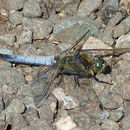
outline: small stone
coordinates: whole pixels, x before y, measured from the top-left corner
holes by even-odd
[[[65,17],[62,15],[66,14],[64,15],[70,15],[68,16],[72,15],[71,16],[76,14],[77,12],[78,7],[80,4],[80,0],[73,0],[75,1],[71,0],[67,2],[66,1],[62,1],[64,2],[64,6],[63,4],[64,8],[62,6],[57,10],[60,10],[60,14],[58,14],[62,17],[61,18]]]
[[[58,100],[58,101],[63,103],[62,107],[64,108],[62,109],[71,109],[75,108],[79,106],[79,101],[75,98],[71,96],[66,96],[63,90],[64,89],[59,88],[55,88],[57,89],[54,89],[53,94]]]
[[[92,126],[91,126],[87,129],[92,130],[101,130],[101,127],[98,125],[94,125]]]
[[[114,43],[113,36],[113,31],[112,30],[108,30],[108,31],[103,32],[101,36],[100,36],[103,42],[111,46],[114,45],[115,41]]]
[[[26,42],[27,43],[20,44],[21,45],[18,50],[18,54],[21,55],[28,56],[26,55],[30,56],[34,56],[38,55],[37,52],[36,46],[34,46],[34,44]],[[18,43],[15,44],[16,46],[19,45]],[[22,37],[21,35],[20,37]],[[25,32],[25,34],[26,34],[26,33]],[[29,73],[28,72],[28,74],[29,74]]]
[[[67,45],[69,49],[69,45],[74,45],[78,40],[79,42],[81,38],[85,36],[88,32],[89,30],[89,33],[93,35],[97,35],[98,32],[99,34],[99,27],[97,23],[96,25],[96,22],[88,18],[72,17],[70,17],[59,21],[54,27],[52,38],[54,41],[58,41],[62,46],[62,43]],[[65,50],[67,49],[66,47]]]
[[[130,43],[129,45],[130,41],[130,33],[128,33],[128,34],[120,36],[117,40],[115,47],[118,48],[130,48]],[[120,56],[121,58],[125,59],[130,60],[130,53],[128,52],[129,53],[125,53]]]
[[[122,85],[120,86],[123,94],[123,98],[126,98],[124,99],[129,100],[130,98],[130,86],[129,88],[130,78],[129,80],[130,76],[129,78],[124,79],[124,81],[122,81]]]
[[[42,18],[47,19],[49,18],[49,16],[53,15],[51,14],[52,15],[48,14],[50,13],[48,10],[49,9],[48,4],[49,0],[48,2],[43,0],[39,0],[37,1],[39,4],[40,8],[42,12]],[[49,4],[49,6],[50,6],[50,5]]]
[[[125,130],[129,130],[130,128],[130,112],[128,115],[124,116],[124,118],[122,120],[122,128]]]
[[[0,8],[0,15],[7,17],[8,17],[8,13],[7,10],[6,10],[2,8],[1,10]]]
[[[129,29],[130,27],[130,21],[129,23],[130,19],[130,16],[129,16],[123,20],[122,23],[125,23],[128,27]]]
[[[125,19],[119,24],[115,27],[114,27],[113,31],[114,29],[114,38],[117,38],[125,34],[129,31],[130,25],[129,20],[130,22],[130,16]]]
[[[56,108],[57,106],[56,102],[52,102],[50,105],[50,107],[53,113],[54,112],[55,113],[56,112]]]
[[[60,16],[56,14],[52,14],[49,18],[49,21],[54,24],[55,24],[60,20]]]
[[[116,109],[120,107],[120,104],[117,104],[119,103],[114,100],[113,99],[111,95],[107,95],[109,96],[101,97],[100,96],[100,100],[105,108],[110,109]]]
[[[32,31],[28,28],[24,28],[24,29],[18,38],[17,37],[18,41],[14,44],[22,45],[28,43],[32,43]]]
[[[73,128],[77,126],[75,122],[72,120],[70,116],[63,116],[65,117],[60,117],[56,122],[55,124],[57,129],[60,130],[71,130]]]
[[[102,0],[95,0],[97,1],[93,0],[84,0],[84,2],[83,0],[79,6],[77,14],[79,16],[88,16],[94,11],[100,8],[102,4]]]
[[[108,6],[112,6],[116,9],[120,8],[119,7],[119,0],[108,0],[110,1],[105,1],[104,3],[104,7]]]
[[[44,19],[34,19],[24,18],[23,23],[24,24],[28,26],[30,30],[31,29],[33,33],[33,36],[34,40],[39,39],[41,39],[48,38],[52,30],[52,23],[51,23]]]
[[[120,130],[119,125],[115,122],[112,121],[108,119],[106,119],[102,121],[101,128],[104,130]]]
[[[18,90],[18,87],[17,86],[4,83],[3,85],[2,83],[2,87],[1,85],[3,99],[4,104],[5,108],[9,106],[16,95]]]
[[[2,34],[4,35],[0,35],[0,40],[4,41],[7,45],[12,46],[13,46],[16,39],[16,36],[13,34]]]
[[[57,107],[54,107],[57,106],[57,105],[57,103],[56,98],[55,100],[54,96],[50,95],[46,101],[44,105],[43,103],[41,107],[40,105],[39,112],[40,118],[44,118],[47,122],[48,123],[50,124],[51,123],[54,121],[54,117],[57,111]],[[52,102],[54,104],[56,104],[56,105],[54,105],[52,109]]]
[[[9,112],[18,113],[23,113],[25,109],[25,105],[19,100],[18,99],[14,99],[11,103],[10,106],[5,109],[6,113],[11,113]]]
[[[40,130],[52,130],[51,126],[47,123],[47,121],[43,119],[38,119],[34,122],[37,122],[31,126],[33,126],[34,129],[35,127],[35,130],[39,129]]]
[[[42,13],[41,9],[40,8],[39,3],[35,0],[29,0],[24,4],[23,13],[25,17],[41,17]]]
[[[14,24],[15,25],[17,25],[22,24],[23,18],[22,13],[14,10],[13,10],[11,12],[10,10],[9,18],[10,22]]]
[[[25,80],[23,74],[21,70],[16,68],[9,68],[5,67],[7,68],[0,68],[0,84],[7,83],[8,84],[12,84],[13,86],[13,84],[17,86],[20,86],[25,83]]]
[[[32,93],[31,92],[31,86],[29,85],[25,85],[25,84],[21,86],[20,86],[18,90],[17,95],[19,97],[21,97],[21,101],[25,104],[26,108],[34,107],[35,108],[33,97]]]
[[[21,10],[22,9],[25,2],[25,0],[8,0],[7,3],[7,7],[5,8],[12,10]]]
[[[7,115],[7,120],[11,125],[12,123],[12,129],[22,130],[20,129],[28,126],[28,123],[21,114],[17,113],[9,113],[11,114]]]
[[[118,24],[120,25],[115,26],[113,30],[114,32],[113,37],[116,38],[117,38],[125,34],[129,31],[129,26],[128,28],[127,24],[122,22],[123,23]]]
[[[107,25],[107,28],[113,27],[117,24],[123,19],[125,15],[123,15],[123,12],[117,12],[113,18],[111,19],[110,20]]]
[[[35,109],[31,107],[29,107],[24,114],[24,117],[27,122],[29,122],[29,123],[31,126],[35,124],[36,120],[38,121],[39,117],[40,119],[38,111]]]
[[[0,53],[4,54],[13,55],[14,54],[12,50],[6,49],[2,49],[1,47],[0,52]]]
[[[120,36],[117,40],[116,44],[116,48],[130,48],[130,43],[129,45],[130,39],[130,33],[128,33],[128,34]]]
[[[103,49],[103,48],[107,49],[111,49],[113,48],[109,46],[102,41],[98,38],[91,36],[90,36],[86,42],[84,44],[82,48],[83,50],[88,49]]]
[[[123,111],[121,110],[113,110],[109,112],[110,116],[109,114],[109,119],[115,122],[119,121],[123,116]]]

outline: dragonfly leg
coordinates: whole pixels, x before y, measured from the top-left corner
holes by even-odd
[[[74,75],[74,79],[75,83],[74,88],[78,87],[76,86],[80,87],[79,78],[79,77]]]
[[[112,85],[114,84],[112,83],[111,83],[104,81],[100,80],[95,76],[92,77],[98,82],[107,84]]]

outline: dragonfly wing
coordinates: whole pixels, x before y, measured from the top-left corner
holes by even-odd
[[[36,107],[40,107],[40,106],[44,105],[44,104],[51,93],[52,89],[54,86],[53,82],[57,76],[57,73],[55,65],[51,65],[53,66],[50,66],[46,69],[38,72],[37,76],[35,77],[33,82],[31,86],[33,96],[35,105]]]
[[[87,52],[91,52],[93,55],[105,57],[110,56],[119,56],[125,53],[130,52],[130,48],[115,48],[111,49],[86,49],[82,51],[89,53]]]

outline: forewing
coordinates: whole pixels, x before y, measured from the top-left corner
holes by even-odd
[[[51,65],[53,66],[49,66],[47,69],[39,71],[37,75],[34,79],[32,85],[31,84],[32,92],[33,96],[35,105],[36,107],[40,107],[40,106],[44,105],[52,90],[54,86],[53,80],[54,81],[57,75],[57,70],[55,65]]]

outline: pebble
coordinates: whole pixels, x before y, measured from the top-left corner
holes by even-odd
[[[10,22],[16,26],[17,25],[22,24],[23,18],[22,13],[18,11],[12,10],[11,10],[9,14],[9,18]]]
[[[34,122],[36,123],[32,125],[35,130],[51,130],[54,129],[50,127],[52,126],[48,124],[46,120],[42,119],[38,119]]]
[[[76,127],[77,126],[75,122],[73,121],[69,115],[68,116],[64,116],[59,118],[56,122],[55,124],[57,129],[58,130],[71,130],[71,129]]]
[[[113,30],[114,30],[114,36],[113,34],[114,38],[117,38],[125,34],[129,31],[130,23],[129,24],[130,19],[130,15],[129,17],[125,18],[121,23],[116,26],[115,26]]]
[[[49,12],[50,14],[49,10],[48,5],[49,0],[48,2],[43,0],[39,0],[37,1],[39,4],[40,8],[42,12],[42,18],[47,19],[51,16],[50,15]]]
[[[77,9],[80,3],[80,0],[74,0],[76,1],[71,0],[68,2],[64,2],[64,3],[63,7],[62,7],[58,9],[60,13],[59,15],[63,18],[64,16],[63,17],[60,15],[65,15],[63,14],[68,15],[73,15],[77,13]]]
[[[130,27],[130,21],[129,23],[130,20],[130,16],[127,17],[121,22],[124,23],[128,26],[129,29]]]
[[[15,44],[16,46],[25,44],[28,43],[32,43],[32,31],[28,28],[24,28],[20,35],[21,36],[18,36],[17,40],[18,39],[16,43]],[[17,44],[18,45],[16,45],[16,44]]]
[[[102,38],[98,38],[91,36],[90,36],[84,44],[82,48],[83,50],[88,49],[101,49],[105,48],[108,49],[112,49],[112,46],[111,48],[108,44],[104,44],[106,43],[104,42],[101,40],[100,39]],[[100,52],[99,52],[100,54],[102,53]],[[101,36],[100,35],[100,37],[101,37]],[[97,51],[97,53],[98,53],[98,52]]]
[[[6,49],[2,49],[1,47],[0,52],[0,53],[4,54],[13,55],[14,53],[12,50],[8,49],[4,48]]]
[[[23,102],[16,98],[11,102],[10,106],[5,109],[6,114],[11,112],[15,113],[19,113],[20,114],[24,112],[25,110],[25,105],[22,103]]]
[[[7,10],[6,10],[2,8],[0,10],[0,15],[5,16],[3,17],[8,17],[8,13]]]
[[[92,130],[101,130],[101,127],[98,125],[94,125],[92,126],[91,126],[87,129]]]
[[[19,86],[25,83],[25,80],[23,74],[21,70],[16,68],[0,68],[0,84],[6,83],[11,84],[15,84],[13,85]]]
[[[120,8],[119,7],[119,0],[108,0],[110,1],[105,1],[104,3],[104,7],[108,6],[112,6],[116,9]]]
[[[130,102],[129,101],[125,101],[123,105],[125,105],[123,107],[123,111],[125,115],[124,116],[128,115],[130,112]]]
[[[119,121],[124,115],[122,110],[113,110],[109,112],[110,116],[109,114],[109,119],[115,122]]]
[[[10,10],[21,10],[23,8],[25,1],[26,0],[8,0],[7,3],[6,8]]]
[[[24,117],[27,122],[30,122],[28,123],[32,126],[35,125],[36,122],[40,120],[37,120],[40,118],[39,115],[38,111],[34,108],[33,107],[29,107],[29,109],[28,107],[25,113],[24,112]]]
[[[28,55],[28,56],[37,56],[38,54],[37,54],[37,49],[36,49],[36,46],[34,46],[35,45],[29,42],[25,42],[26,43],[20,44],[20,46],[18,52],[19,55],[24,55],[24,56],[27,56]],[[15,44],[16,46],[19,45],[19,44]],[[20,36],[21,38],[22,36]],[[29,38],[29,37],[28,38]],[[29,39],[28,39],[29,40]]]
[[[63,43],[67,45],[69,48],[69,44],[71,45],[75,44],[78,40],[82,39],[82,37],[89,31],[87,30],[92,30],[89,32],[93,35],[97,35],[95,34],[99,33],[99,28],[96,23],[92,20],[86,18],[74,17],[71,17],[67,18],[58,22],[54,27],[52,39],[55,41],[57,41],[62,44]],[[66,47],[65,49],[67,49]]]
[[[79,6],[77,13],[78,16],[88,16],[94,11],[100,8],[102,4],[102,0],[95,0],[97,1],[93,0],[84,0],[84,2],[83,0]]]
[[[120,36],[117,40],[116,44],[116,48],[127,48],[128,47],[129,49],[130,45],[129,46],[130,38],[130,33],[128,33],[128,34]]]
[[[41,18],[37,19],[34,19],[24,18],[23,23],[24,24],[28,26],[30,30],[31,29],[33,33],[33,38],[34,40],[39,39],[41,39],[48,38],[52,30],[52,23],[51,23],[48,21],[44,19],[39,19]]]
[[[45,103],[46,104],[42,104],[39,109],[39,114],[40,118],[44,118],[47,122],[49,124],[53,122],[54,122],[54,117],[57,112],[57,102],[56,98],[53,97],[55,96],[50,95]]]
[[[107,31],[103,33],[102,32],[102,36],[100,36],[101,40],[110,46],[114,45],[115,43],[114,39],[113,38],[113,30],[109,30]]]
[[[57,99],[58,101],[63,103],[62,108],[64,109],[68,109],[66,110],[72,109],[78,107],[80,106],[78,105],[80,105],[78,100],[74,97],[70,96],[66,96],[66,95],[63,90],[64,89],[59,88],[55,88],[57,89],[54,89],[52,93],[53,93],[53,94]]]
[[[25,5],[24,3],[23,14],[26,18],[27,17],[33,18],[34,17],[41,17],[42,13],[42,12],[40,8],[39,3],[35,0],[29,0],[27,1],[26,1]]]
[[[8,123],[12,125],[12,129],[22,130],[21,129],[28,126],[28,123],[21,114],[17,113],[11,113],[11,114],[7,116],[7,119]]]
[[[101,128],[104,130],[120,130],[119,125],[115,122],[111,120],[107,119],[106,119],[102,121]]]
[[[130,112],[129,114],[125,116],[122,120],[122,128],[125,130],[129,130],[130,128],[130,122],[129,124],[130,120]]]
[[[112,109],[110,110],[116,109],[120,107],[120,103],[119,105],[118,102],[117,102],[113,99],[111,95],[108,95],[104,97],[100,97],[100,100],[105,108],[108,109]]]
[[[115,26],[124,18],[125,14],[123,12],[119,11],[118,11],[112,19],[111,18],[107,25],[107,28],[114,27]]]
[[[117,26],[115,26],[113,30],[114,30],[113,35],[114,38],[117,38],[125,34],[129,31],[129,27],[125,24],[127,23],[122,23],[118,24]]]
[[[3,83],[1,86],[1,92],[3,93],[1,93],[3,100],[4,106],[5,108],[9,106],[16,95],[16,94],[18,91],[18,87],[15,85],[14,85]]]
[[[127,76],[128,75],[126,74],[127,77],[125,78],[127,79],[122,80],[122,82],[120,84],[120,88],[122,92],[122,95],[124,99],[129,100],[130,98],[130,86],[129,88],[130,79],[129,81],[130,76]],[[119,82],[120,82],[120,81],[119,80]]]
[[[32,93],[31,92],[31,86],[29,85],[24,85],[20,86],[17,93],[17,97],[20,97],[20,100],[25,104],[26,108],[31,108],[29,107],[35,108],[35,106]]]
[[[2,34],[4,35],[0,35],[0,40],[4,41],[7,45],[12,46],[13,46],[16,39],[16,36],[13,34]]]

